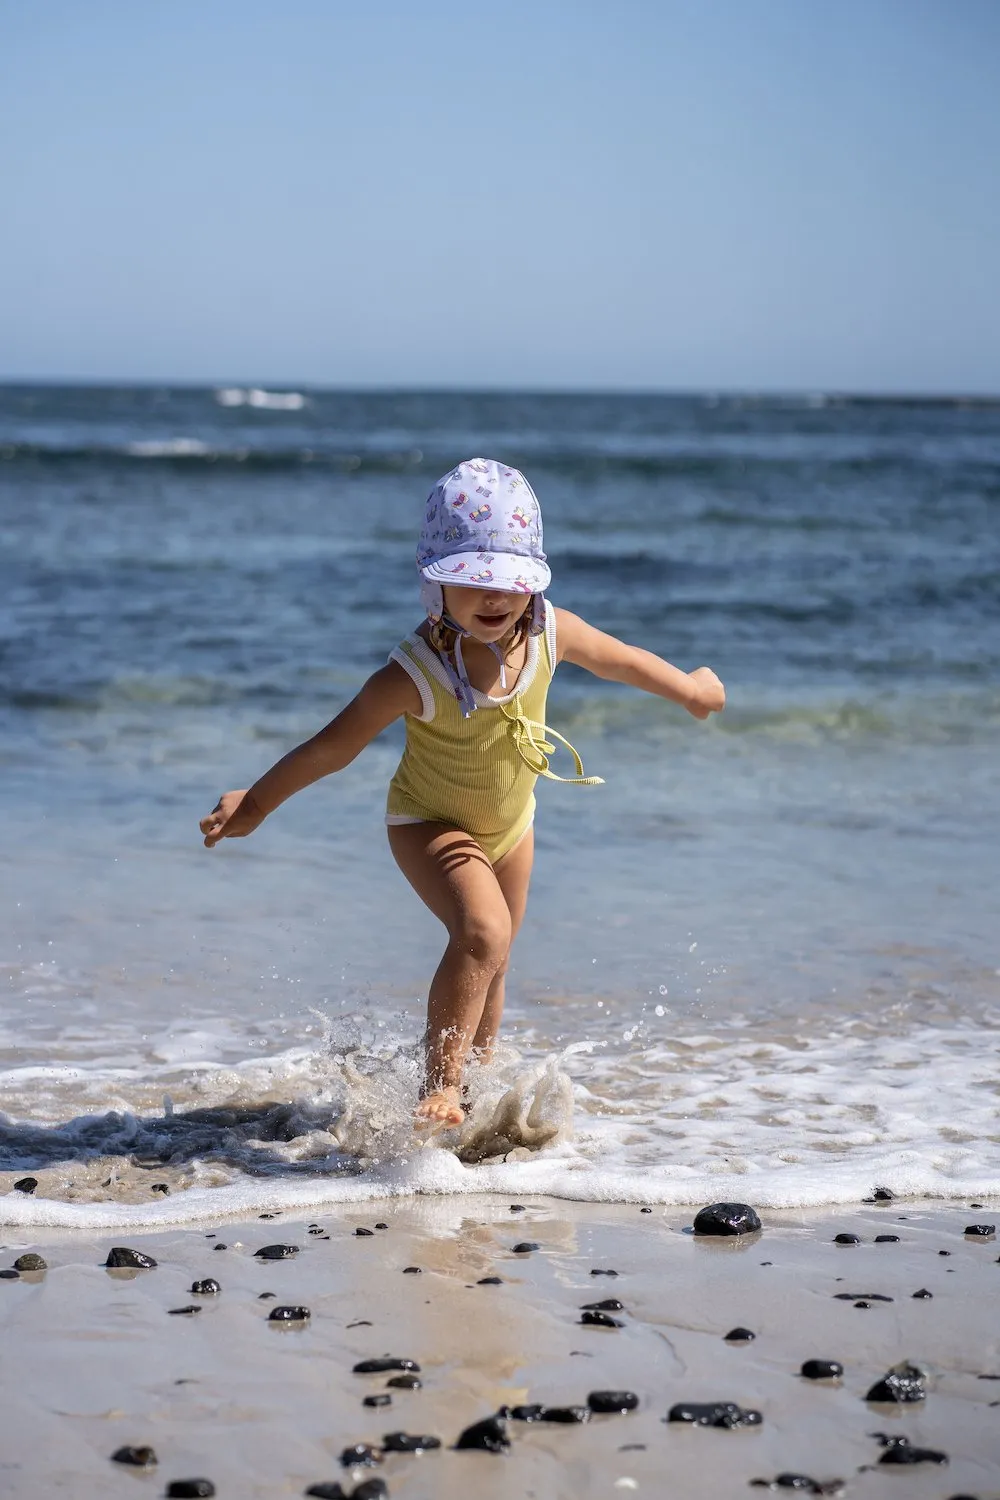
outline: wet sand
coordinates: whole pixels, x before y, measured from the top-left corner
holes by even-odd
[[[1000,1498],[1000,1268],[996,1236],[969,1238],[966,1226],[1000,1222],[1000,1206],[895,1202],[834,1211],[764,1212],[761,1233],[733,1240],[695,1237],[692,1210],[582,1204],[533,1197],[516,1213],[507,1199],[408,1198],[315,1213],[148,1232],[0,1231],[0,1268],[33,1251],[49,1269],[0,1280],[0,1494],[11,1499],[164,1495],[171,1480],[207,1477],[220,1497],[295,1496],[326,1480],[350,1495],[365,1479],[380,1476],[392,1497],[457,1497],[746,1496],[750,1481],[796,1473],[849,1495],[944,1500],[955,1495]],[[632,1391],[639,1407],[626,1415],[593,1415],[584,1425],[508,1420],[509,1452],[453,1451],[462,1429],[508,1405],[586,1406],[590,1392]],[[730,1430],[664,1422],[672,1406],[688,1402],[732,1402],[761,1414],[760,1424]],[[437,1436],[442,1447],[418,1454],[386,1453],[376,1468],[342,1467],[342,1450],[399,1432]],[[926,1371],[926,1399],[902,1406],[865,1400],[873,1384],[904,1359]],[[386,1355],[417,1362],[421,1389],[387,1388],[393,1373],[355,1374],[356,1363]],[[886,1467],[878,1432],[947,1455],[949,1462]],[[621,1300],[618,1328],[583,1325],[581,1306],[608,1298]],[[115,1244],[155,1257],[156,1269],[110,1271],[104,1263]],[[139,1472],[110,1458],[122,1445],[151,1445],[158,1466]],[[799,1373],[807,1359],[839,1361],[843,1377],[811,1381]],[[278,1305],[309,1308],[309,1320],[276,1325],[268,1315]],[[300,1247],[284,1260],[262,1260],[254,1252],[277,1243]],[[218,1295],[191,1293],[204,1277],[220,1282]],[[390,1394],[391,1406],[365,1407],[363,1398]],[[737,1326],[752,1331],[753,1340],[726,1341]],[[859,1235],[861,1243],[835,1244],[837,1233]]]

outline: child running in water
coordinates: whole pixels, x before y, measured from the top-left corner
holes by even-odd
[[[488,1061],[498,1032],[511,945],[524,917],[533,857],[534,786],[538,776],[593,786],[574,748],[545,725],[546,691],[557,664],[564,659],[597,675],[672,700],[701,720],[725,707],[724,686],[708,666],[686,673],[642,648],[625,644],[543,598],[551,577],[543,547],[538,500],[520,472],[493,461],[475,459],[462,463],[435,485],[427,501],[416,557],[426,618],[331,723],[280,759],[249,790],[227,792],[200,825],[208,849],[228,837],[246,837],[287,798],[318,779],[344,768],[387,726],[402,716],[407,729],[404,753],[389,788],[386,820],[391,851],[404,876],[448,932],[447,946],[430,986],[427,1012],[425,1077],[416,1116],[423,1123],[448,1127],[462,1122],[462,1073],[469,1056]],[[550,739],[563,740],[575,761],[577,776],[562,779],[549,769]]]

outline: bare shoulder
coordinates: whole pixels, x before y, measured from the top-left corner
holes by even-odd
[[[406,713],[418,715],[423,711],[420,694],[414,681],[398,662],[391,661],[370,675],[354,701],[361,711],[386,724]]]
[[[602,669],[618,663],[631,649],[614,637],[602,632],[571,611],[558,607],[554,607],[556,622],[557,659],[579,665],[602,676]]]

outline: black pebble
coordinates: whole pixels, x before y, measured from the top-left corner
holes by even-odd
[[[922,1288],[911,1295],[915,1299],[931,1299],[933,1295],[929,1290]]]
[[[737,1343],[748,1342],[753,1341],[756,1336],[754,1332],[744,1327],[735,1327],[728,1332],[724,1337],[725,1341]]]
[[[125,1247],[113,1247],[109,1252],[105,1265],[110,1268],[155,1268],[157,1264],[156,1260],[141,1252]]]
[[[862,1299],[854,1302],[854,1307],[860,1309],[870,1309],[871,1305],[871,1302],[867,1300]]]
[[[309,1308],[299,1305],[279,1305],[270,1311],[267,1321],[274,1322],[303,1322],[310,1319],[311,1313]]]
[[[386,1393],[376,1393],[364,1397],[363,1404],[365,1407],[374,1408],[386,1407],[392,1404],[392,1398],[390,1394]]]
[[[394,1376],[387,1381],[387,1386],[391,1388],[409,1390],[422,1389],[422,1383],[418,1376],[411,1374],[402,1374]]]
[[[640,1213],[645,1214],[652,1214],[652,1207],[640,1207]]]
[[[455,1448],[459,1450],[468,1449],[498,1453],[508,1451],[510,1447],[510,1440],[503,1420],[495,1415],[468,1426],[456,1440]]]
[[[255,1252],[255,1257],[264,1260],[279,1260],[293,1256],[299,1253],[299,1246],[287,1244],[274,1244],[262,1247]]]
[[[590,1276],[606,1276],[617,1277],[619,1273],[613,1269],[605,1269],[595,1268],[590,1271]]]
[[[591,1392],[587,1397],[589,1409],[595,1413],[617,1413],[624,1414],[637,1408],[639,1403],[639,1398],[635,1393],[624,1391],[613,1391],[604,1390]]]
[[[173,1500],[199,1500],[199,1497],[211,1497],[217,1493],[213,1482],[207,1479],[196,1478],[170,1481],[165,1494]]]
[[[939,1256],[946,1257],[950,1256],[951,1252],[947,1250],[943,1249],[938,1251]]]
[[[261,1212],[258,1217],[263,1220],[271,1220],[278,1216],[270,1212]]]
[[[911,1465],[926,1462],[942,1465],[948,1463],[948,1456],[942,1451],[913,1446],[905,1437],[900,1436],[890,1439],[879,1461],[879,1465]]]
[[[876,1186],[873,1192],[873,1197],[876,1202],[883,1202],[892,1201],[894,1197],[894,1193],[890,1189],[880,1186]]]
[[[304,1493],[308,1497],[314,1497],[314,1500],[346,1500],[347,1493],[337,1481],[315,1483],[307,1488]]]
[[[374,1477],[363,1482],[353,1490],[351,1500],[385,1500],[389,1493],[386,1483],[380,1478]]]
[[[834,1300],[840,1300],[851,1301],[856,1303],[858,1299],[864,1299],[870,1305],[871,1302],[877,1301],[891,1303],[894,1299],[890,1296],[884,1294],[864,1293],[854,1293],[846,1292],[842,1293],[833,1294]]]
[[[730,1236],[755,1232],[761,1229],[761,1221],[755,1210],[748,1205],[737,1203],[715,1203],[700,1210],[694,1221],[694,1234],[699,1235]]]
[[[597,1311],[584,1311],[581,1315],[580,1321],[582,1325],[614,1329],[620,1328],[624,1326],[622,1321],[614,1318],[605,1312]]]
[[[353,1366],[353,1374],[385,1373],[395,1371],[407,1371],[419,1373],[421,1367],[414,1360],[406,1358],[384,1357],[364,1360]]]
[[[111,1456],[112,1461],[137,1467],[146,1468],[155,1466],[158,1462],[156,1452],[149,1446],[123,1446],[116,1450]]]
[[[357,1227],[354,1232],[356,1237],[374,1237],[374,1231],[365,1227]]]
[[[682,1422],[696,1425],[731,1429],[739,1427],[760,1425],[762,1421],[761,1412],[750,1409],[744,1410],[734,1403],[697,1403],[683,1402],[672,1406],[667,1416],[667,1422]]]
[[[150,1191],[165,1195],[169,1195],[170,1191],[169,1185],[165,1183],[156,1183],[151,1185]]]
[[[307,1229],[307,1233],[311,1236],[316,1237],[324,1237],[324,1232],[321,1228],[315,1227]],[[305,1493],[312,1493],[308,1491]]]
[[[415,1266],[409,1266],[404,1269],[403,1274],[422,1274],[422,1268]]]
[[[525,1206],[520,1204],[510,1204],[510,1212],[515,1213],[525,1212]]]
[[[195,1305],[189,1305],[181,1307],[175,1308],[168,1310],[169,1315],[191,1315],[200,1313],[202,1307]]]
[[[270,1291],[266,1291],[258,1294],[258,1300],[266,1300],[275,1298],[276,1294]]]
[[[839,1378],[844,1373],[842,1364],[835,1360],[809,1359],[802,1364],[800,1373],[803,1377],[813,1380]]]
[[[557,1407],[543,1406],[538,1420],[566,1424],[579,1424],[589,1421],[591,1414],[590,1408],[586,1406],[574,1405],[575,1406]]]
[[[383,1451],[387,1452],[408,1453],[416,1453],[427,1450],[440,1448],[441,1444],[440,1439],[431,1435],[420,1435],[401,1432],[394,1432],[384,1435],[382,1445]]]
[[[623,1303],[616,1298],[607,1298],[600,1301],[582,1305],[581,1311],[591,1311],[618,1312],[626,1310]]]
[[[384,1231],[388,1229],[388,1224],[384,1222],[377,1222],[374,1227],[378,1231]]]
[[[20,1272],[12,1268],[4,1268],[0,1270],[0,1279],[9,1280],[20,1279]]]
[[[539,1250],[541,1245],[538,1242],[526,1241],[514,1245],[512,1248],[513,1253],[524,1254]]]
[[[883,1243],[894,1243],[899,1242],[900,1238],[897,1234],[880,1234],[875,1237],[874,1243],[878,1244]]]
[[[33,1194],[38,1186],[38,1179],[28,1176],[14,1182],[14,1190],[27,1194]]]
[[[978,1223],[969,1225],[965,1228],[964,1233],[966,1236],[976,1238],[984,1238],[991,1237],[995,1235],[996,1228],[995,1224]]]
[[[48,1269],[47,1263],[41,1255],[30,1251],[18,1257],[13,1263],[15,1271],[22,1272],[33,1272],[44,1271]]]
[[[488,1276],[479,1279],[477,1283],[479,1285],[497,1285],[502,1284],[502,1279],[498,1276]]]
[[[218,1295],[221,1291],[221,1285],[213,1278],[206,1278],[206,1279],[195,1281],[190,1288],[191,1294],[204,1295]]]
[[[211,1248],[216,1251],[224,1251],[228,1249],[227,1243],[220,1242]]]
[[[346,1448],[341,1452],[340,1461],[344,1467],[361,1466],[371,1467],[381,1463],[381,1457],[373,1446],[366,1444],[359,1444]]]
[[[840,1232],[834,1238],[834,1243],[848,1245],[856,1245],[862,1242],[860,1237],[856,1234],[848,1232]]]
[[[865,1399],[870,1402],[878,1402],[904,1404],[922,1401],[926,1398],[925,1375],[919,1368],[904,1361],[893,1367],[877,1382],[868,1391]]]
[[[538,1403],[520,1405],[510,1408],[502,1408],[500,1414],[517,1421],[532,1422],[541,1420],[546,1409],[543,1405]]]

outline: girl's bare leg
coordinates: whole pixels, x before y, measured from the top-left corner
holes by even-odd
[[[455,1125],[463,1120],[459,1091],[463,1066],[474,1041],[481,1034],[487,1047],[492,1044],[503,1001],[503,979],[513,934],[523,915],[531,864],[530,833],[494,870],[479,844],[465,832],[442,824],[424,823],[389,827],[390,848],[401,870],[426,905],[444,923],[450,938],[429,990],[424,1094],[416,1114],[433,1122]],[[489,1016],[486,1007],[493,986]],[[506,885],[515,911],[508,904]]]
[[[506,901],[511,920],[511,946],[522,923],[526,907],[534,853],[533,828],[529,829],[519,843],[493,867],[496,878]],[[509,966],[510,952],[509,947],[503,963],[494,977],[488,989],[482,1016],[473,1041],[472,1048],[477,1060],[484,1063],[490,1061],[501,1021],[505,996],[505,978]]]

